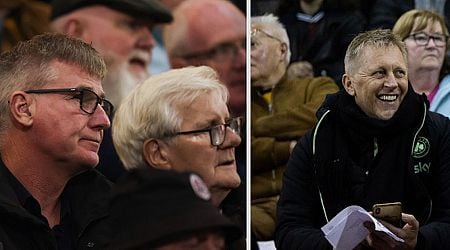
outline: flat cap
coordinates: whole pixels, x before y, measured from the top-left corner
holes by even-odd
[[[122,12],[131,16],[139,19],[148,20],[152,21],[156,23],[166,23],[171,22],[173,18],[169,10],[162,5],[158,0],[53,0],[51,3],[52,9],[51,18],[52,20],[60,16],[67,14],[72,11],[88,6],[95,5],[103,5],[112,9]]]

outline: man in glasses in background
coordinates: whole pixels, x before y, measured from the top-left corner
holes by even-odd
[[[196,173],[203,179],[210,190],[212,203],[221,209],[224,215],[235,221],[245,231],[245,203],[231,204],[226,201],[231,192],[240,186],[241,181],[236,169],[235,148],[242,142],[239,134],[241,127],[241,118],[231,116],[227,108],[228,92],[226,87],[219,82],[216,72],[207,66],[200,66],[171,70],[151,77],[134,89],[130,95],[126,97],[116,113],[112,129],[114,145],[126,169],[153,167],[157,169]],[[245,245],[242,239],[226,249],[245,249]],[[177,197],[166,197],[173,199]]]
[[[207,65],[217,71],[221,81],[227,87],[230,94],[230,108],[233,115],[243,115],[246,107],[245,102],[245,85],[246,77],[245,42],[246,22],[244,14],[235,6],[231,2],[223,0],[185,0],[172,12],[174,20],[164,28],[164,42],[172,68],[178,68],[192,65],[193,66]]]
[[[150,76],[148,70],[155,41],[151,33],[152,29],[156,24],[170,22],[172,17],[169,11],[156,0],[52,0],[51,26],[54,31],[77,37],[90,44],[97,50],[104,59],[108,70],[103,83],[105,93],[110,99],[113,105],[118,107],[123,98],[136,86]],[[110,130],[105,130],[105,138],[100,150],[100,162],[97,169],[114,182],[123,171],[123,167],[112,145]]]
[[[93,169],[99,162],[98,152],[103,136],[103,130],[110,127],[109,115],[113,109],[112,104],[105,99],[101,83],[106,71],[104,61],[91,46],[77,39],[69,38],[61,34],[42,34],[26,42],[21,42],[11,50],[0,55],[0,156],[0,249],[60,249],[97,248],[107,236],[101,223],[108,213],[104,205],[112,184],[103,176]]]
[[[252,17],[251,26],[251,80],[252,88],[251,97],[252,133],[251,148],[252,152],[251,167],[252,172],[251,195],[252,231],[255,235],[257,240],[262,241],[272,240],[275,229],[275,223],[276,203],[280,194],[282,177],[292,150],[299,138],[305,134],[307,130],[313,127],[316,122],[315,113],[327,94],[338,91],[338,87],[330,77],[307,77],[292,80],[288,78],[286,73],[290,57],[289,39],[285,29],[275,16],[271,15]]]

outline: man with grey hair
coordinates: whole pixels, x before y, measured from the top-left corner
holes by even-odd
[[[355,249],[450,249],[450,127],[448,118],[428,110],[427,96],[415,93],[408,82],[407,51],[401,39],[390,30],[373,30],[357,35],[348,47],[345,58],[345,73],[342,79],[344,90],[327,97],[317,114],[319,121],[315,127],[302,137],[293,151],[284,176],[281,196],[278,204],[276,244],[279,249],[332,249],[320,228],[347,206],[357,205],[371,212],[374,204],[398,202],[402,203],[401,225],[380,219],[380,222],[405,242],[397,241],[383,233],[375,231],[373,222],[365,222],[364,226],[368,229],[367,235]]]
[[[79,38],[91,44],[105,60],[108,71],[103,82],[105,93],[117,108],[125,96],[136,86],[149,77],[148,68],[151,58],[152,50],[156,43],[151,33],[155,24],[171,22],[172,17],[169,11],[156,0],[52,0],[51,28],[55,31]],[[123,171],[123,167],[116,153],[111,141],[110,130],[107,130],[100,151],[100,161],[98,169],[109,178],[114,181]]]
[[[112,111],[112,104],[105,99],[101,82],[106,72],[105,62],[91,46],[77,39],[67,37],[61,34],[43,34],[25,42],[20,42],[11,50],[0,55],[0,122],[0,249],[71,249],[98,248],[108,236],[102,223],[108,214],[106,199],[111,188],[111,183],[94,169],[99,160],[98,153],[104,130],[110,127],[109,115]]]
[[[276,204],[280,192],[282,176],[291,151],[297,140],[309,129],[314,126],[316,121],[314,114],[326,95],[337,91],[338,87],[331,78],[322,77],[314,78],[310,77],[292,80],[288,79],[286,72],[290,56],[288,36],[278,18],[272,15],[252,17],[251,24],[251,82],[252,86],[251,99],[252,132],[251,145],[252,152],[251,167],[251,195],[252,231],[255,235],[257,240],[272,240],[275,229],[275,220]]]
[[[172,70],[152,76],[132,91],[117,110],[112,128],[114,145],[126,169],[150,167],[163,170],[169,170],[179,172],[194,172],[203,178],[211,193],[211,200],[214,205],[221,208],[223,214],[234,219],[243,231],[245,231],[245,201],[229,199],[240,185],[241,181],[237,171],[235,156],[235,149],[241,142],[240,133],[242,118],[238,117],[231,117],[227,106],[228,92],[225,86],[219,82],[216,72],[207,66],[199,66]],[[244,243],[240,241],[240,246],[230,249],[245,249]]]

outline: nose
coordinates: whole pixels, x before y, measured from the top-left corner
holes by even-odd
[[[229,127],[225,128],[227,129],[224,141],[219,147],[222,148],[236,147],[240,145],[241,141],[241,138],[239,134],[235,132]]]
[[[139,28],[138,34],[137,47],[144,50],[149,51],[156,45],[155,39],[151,32],[151,29],[147,27],[143,26],[140,30]]]
[[[429,37],[428,42],[426,46],[427,47],[436,47],[436,45],[435,38],[433,37]]]
[[[98,105],[98,106],[95,111],[91,116],[89,123],[89,125],[90,127],[102,130],[109,128],[110,128],[111,124],[110,119],[105,111],[101,105]]]
[[[397,80],[393,72],[390,72],[388,75],[388,76],[384,84],[384,86],[390,88],[394,88],[398,86]]]

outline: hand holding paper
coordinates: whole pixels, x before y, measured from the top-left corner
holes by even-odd
[[[360,206],[349,206],[336,215],[331,221],[321,228],[325,235],[325,237],[335,249],[352,249],[358,245],[369,233],[368,229],[362,224],[366,221],[371,221],[374,223],[376,231],[383,232],[395,240],[400,242],[404,242],[404,240],[398,237]]]

